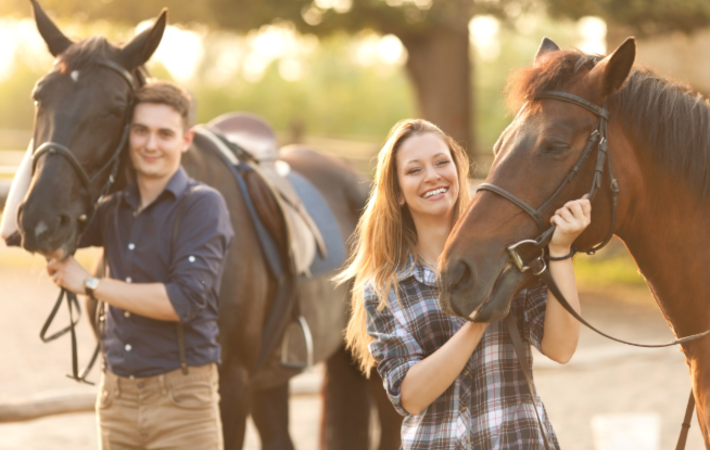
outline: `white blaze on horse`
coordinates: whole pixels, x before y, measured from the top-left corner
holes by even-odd
[[[163,36],[168,13],[164,11],[154,23],[121,48],[95,36],[75,43],[68,39],[33,0],[36,24],[57,63],[37,84],[33,95],[37,105],[34,140],[16,178],[2,229],[4,238],[18,228],[22,246],[29,251],[53,257],[71,255],[100,198],[126,186],[131,176],[124,148],[134,91],[147,81],[143,64],[151,57]],[[223,361],[220,370],[221,409],[226,448],[242,448],[247,416],[251,414],[259,431],[264,449],[292,449],[288,431],[288,380],[300,370],[281,364],[280,346],[272,344],[285,330],[277,327],[274,336],[265,335],[280,282],[272,272],[255,227],[250,202],[257,210],[276,243],[287,244],[288,228],[272,192],[256,174],[259,169],[233,168],[207,139],[197,139],[181,162],[190,176],[219,190],[226,199],[236,237],[228,255],[220,293],[220,340]],[[370,391],[384,398],[380,380],[365,380],[344,350],[343,331],[347,317],[346,288],[334,289],[330,280],[333,270],[310,279],[287,273],[295,300],[287,303],[288,311],[298,310],[307,324],[313,339],[313,360],[326,362],[322,441],[325,448],[358,450],[369,447]],[[281,152],[280,158],[323,198],[330,211],[340,245],[347,249],[345,242],[353,232],[367,195],[367,182],[343,161],[303,147]],[[380,449],[398,449],[400,417],[383,401],[378,401],[382,433]],[[283,267],[289,267],[290,250],[281,244],[276,255]],[[254,370],[266,341],[273,347],[258,371]],[[237,183],[235,173],[243,169],[243,179]],[[277,319],[290,320],[291,316],[276,313]],[[371,389],[369,383],[380,384]]]

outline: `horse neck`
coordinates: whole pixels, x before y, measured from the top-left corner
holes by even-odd
[[[710,317],[707,313],[706,302],[710,295],[710,278],[706,273],[710,264],[710,251],[704,251],[710,241],[710,209],[699,204],[696,195],[682,177],[650,167],[644,169],[643,184],[637,191],[636,197],[627,202],[629,206],[617,233],[627,246],[676,336],[685,336],[703,331],[710,328]]]

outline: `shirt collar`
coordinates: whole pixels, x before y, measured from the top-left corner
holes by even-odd
[[[407,261],[396,273],[397,282],[400,282],[412,276],[419,282],[428,286],[437,287],[437,274],[427,266],[420,261],[416,262],[413,255],[409,253]]]
[[[170,192],[176,199],[184,192],[188,185],[188,178],[187,174],[183,168],[179,166],[178,170],[172,177],[161,194],[157,197],[159,198],[165,194],[165,192]],[[136,181],[134,180],[129,186],[124,189],[123,196],[124,201],[130,205],[134,210],[138,209],[140,196]]]

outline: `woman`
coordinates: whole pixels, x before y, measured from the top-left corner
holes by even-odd
[[[443,314],[437,300],[437,262],[450,232],[469,202],[468,161],[463,150],[437,127],[423,120],[407,120],[396,124],[379,155],[374,190],[358,225],[356,251],[346,270],[338,276],[338,282],[353,279],[352,314],[345,338],[366,373],[376,364],[390,399],[397,411],[405,417],[402,427],[403,449],[543,449],[544,445],[513,345],[502,322],[476,323]],[[567,362],[575,351],[579,335],[579,325],[542,285],[538,285],[517,294],[511,304],[511,313],[518,317],[524,339],[552,359],[562,363]],[[552,256],[568,255],[571,244],[590,222],[591,203],[584,198],[565,204],[550,221],[558,226],[548,248]],[[571,305],[580,311],[571,259],[550,262],[550,271]],[[540,412],[551,442],[558,448],[557,440],[543,408]],[[527,361],[531,364],[532,358],[526,345]]]

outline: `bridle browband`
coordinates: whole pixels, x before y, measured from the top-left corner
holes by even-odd
[[[606,245],[614,234],[617,218],[617,198],[620,192],[617,180],[613,176],[608,148],[607,125],[611,115],[608,110],[574,94],[558,91],[546,91],[536,95],[533,100],[550,99],[574,104],[595,114],[598,119],[596,127],[590,136],[579,158],[564,181],[554,194],[536,210],[519,198],[504,189],[489,183],[479,185],[478,190],[490,191],[513,203],[532,217],[541,233],[537,238],[523,240],[506,247],[511,259],[521,273],[530,269],[534,275],[539,277],[563,307],[578,321],[593,331],[611,340],[632,346],[654,348],[665,347],[690,342],[710,334],[710,330],[662,344],[642,344],[626,341],[609,335],[597,329],[580,316],[564,297],[548,270],[546,260],[560,260],[572,257],[577,251],[573,246],[569,255],[556,258],[545,255],[545,249],[549,243],[556,227],[552,225],[546,229],[543,216],[550,208],[564,189],[576,176],[581,170],[593,149],[597,148],[597,159],[593,181],[588,197],[591,202],[598,190],[602,188],[605,164],[607,169],[612,210],[609,230],[604,241],[584,252],[591,255]],[[695,401],[693,391],[691,390],[681,431],[676,449],[684,449]],[[531,246],[541,253],[527,263],[519,253],[518,248],[525,245]],[[538,422],[546,448],[550,448],[542,422],[538,415]],[[531,393],[533,392],[531,377],[523,370]],[[520,359],[521,353],[513,337],[517,330],[510,332]],[[505,323],[511,323],[508,328],[515,328],[514,321],[508,317]]]
[[[115,181],[119,164],[120,154],[128,139],[130,128],[130,124],[128,120],[133,100],[131,95],[127,108],[124,128],[119,142],[111,156],[101,168],[90,177],[71,150],[66,145],[51,141],[44,142],[35,149],[32,159],[32,171],[33,175],[40,158],[46,154],[52,155],[56,154],[64,157],[74,169],[91,199],[89,209],[89,216],[82,221],[86,226],[90,223],[98,205],[109,191],[111,186]],[[123,67],[112,61],[106,60],[97,63],[98,66],[112,70],[123,78],[129,85],[132,95],[135,91],[135,85],[131,73]],[[109,175],[100,190],[98,196],[92,199],[92,185],[110,168]]]
[[[53,141],[44,142],[35,149],[32,160],[33,175],[39,158],[46,154],[51,155],[56,154],[64,157],[74,169],[88,193],[90,198],[89,215],[80,215],[79,220],[85,228],[93,219],[99,204],[108,193],[115,180],[119,164],[119,157],[128,139],[130,128],[130,116],[133,103],[133,95],[136,89],[132,74],[123,67],[112,61],[106,60],[97,63],[98,66],[109,69],[120,75],[129,85],[131,92],[126,112],[124,128],[118,144],[111,156],[97,172],[89,176],[78,160],[67,146]],[[75,327],[80,318],[81,310],[76,294],[72,292],[62,288],[53,308],[40,331],[40,339],[45,343],[55,340],[70,331],[72,348],[72,374],[66,376],[80,382],[91,384],[86,378],[96,361],[100,352],[101,344],[101,336],[88,365],[79,372],[78,363],[77,341]],[[69,314],[69,325],[49,336],[45,336],[66,295]],[[108,170],[109,174],[95,199],[92,194],[92,185]],[[76,308],[77,318],[73,316]],[[98,317],[99,321],[103,321],[103,317]],[[101,312],[101,307],[96,309]]]

